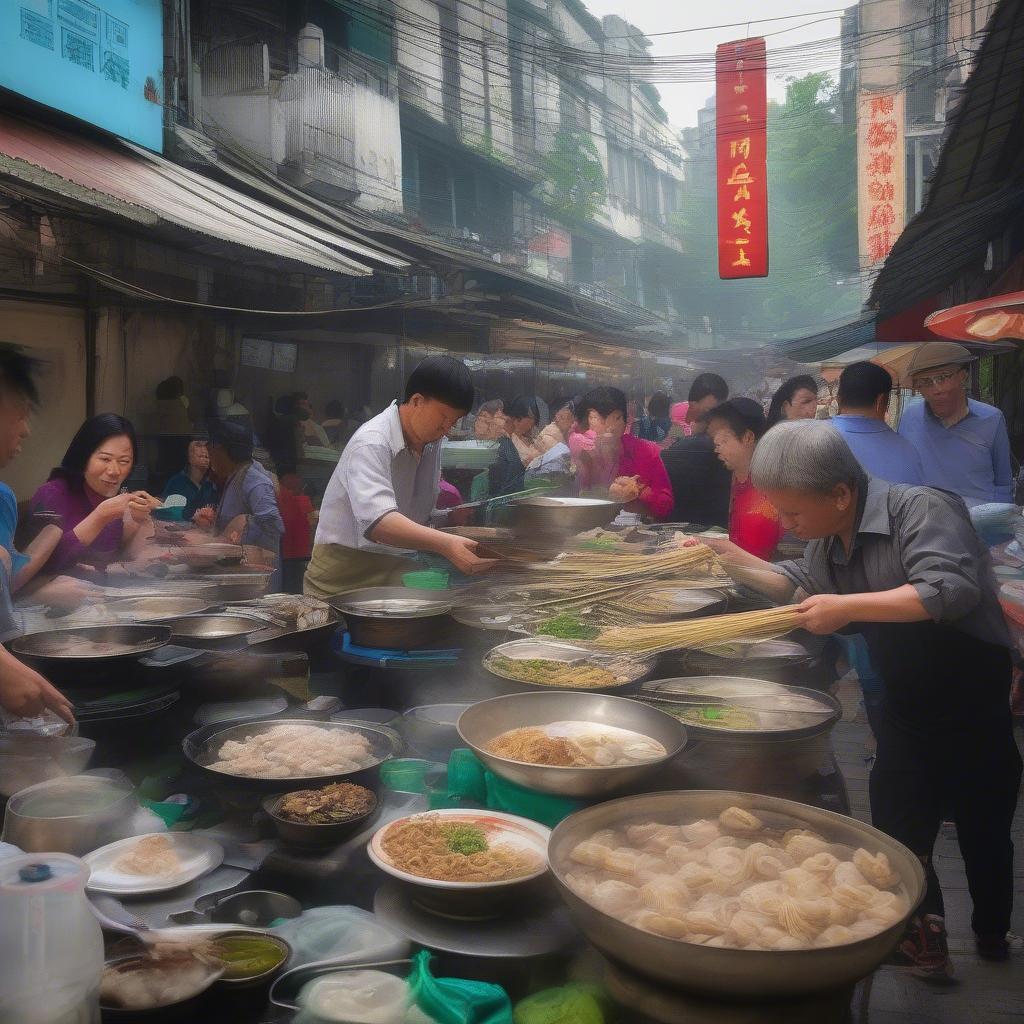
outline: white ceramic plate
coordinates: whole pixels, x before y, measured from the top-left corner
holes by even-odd
[[[386,824],[374,834],[367,847],[368,856],[380,868],[388,874],[403,881],[437,889],[466,890],[501,887],[520,884],[543,874],[548,870],[547,845],[551,830],[531,820],[505,813],[464,808],[456,808],[425,812],[404,817]],[[538,867],[529,874],[502,881],[490,882],[461,882],[437,880],[410,873],[397,867],[383,849],[383,840],[389,830],[403,823],[425,817],[435,817],[445,821],[455,821],[476,825],[482,829],[492,845],[502,845],[512,849],[534,852],[540,859]]]
[[[87,888],[92,891],[118,896],[140,896],[167,891],[186,884],[217,868],[223,862],[224,852],[220,845],[207,837],[181,832],[165,832],[127,838],[100,848],[82,858],[90,868],[91,873]],[[177,871],[168,875],[142,875],[126,873],[115,868],[116,861],[134,846],[152,835],[161,835],[170,840],[181,863]]]

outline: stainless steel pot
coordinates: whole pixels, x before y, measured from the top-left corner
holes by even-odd
[[[810,717],[799,727],[767,731],[739,731],[685,722],[689,742],[675,769],[681,784],[697,789],[727,789],[748,792],[768,792],[803,782],[827,763],[830,750],[830,733],[841,716],[841,707],[831,695],[817,691],[742,677],[705,676],[649,681],[642,689],[643,700],[657,700],[658,695],[682,698],[686,692],[715,692],[717,687],[733,685],[749,690],[753,687],[784,696],[788,694],[812,699],[822,707],[823,715]]]
[[[402,587],[373,587],[350,592],[331,600],[331,606],[344,617],[352,641],[359,646],[396,650],[411,650],[436,642],[451,625],[452,601],[448,595],[435,596],[434,592]]]
[[[559,892],[578,926],[595,946],[612,959],[667,986],[736,999],[798,995],[852,984],[875,969],[893,948],[924,891],[924,874],[919,859],[901,844],[868,825],[835,813],[786,800],[731,791],[679,791],[623,798],[594,806],[567,817],[553,831],[548,850],[550,867]],[[806,828],[834,842],[884,853],[902,878],[910,910],[900,922],[870,938],[838,946],[791,951],[774,951],[719,948],[663,937],[641,930],[599,910],[576,894],[565,881],[571,850],[599,830],[640,821],[674,822],[714,818],[729,806],[745,807],[781,828]]]

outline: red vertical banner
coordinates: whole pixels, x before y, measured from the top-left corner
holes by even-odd
[[[752,38],[719,45],[716,51],[716,131],[719,276],[724,279],[763,277],[768,275],[767,172],[767,88],[766,47],[764,38]]]

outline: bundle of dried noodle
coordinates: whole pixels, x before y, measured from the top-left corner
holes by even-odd
[[[782,636],[797,627],[799,620],[797,605],[701,618],[684,621],[604,628],[592,644],[605,651],[645,654],[676,650],[703,650],[734,641],[762,641]]]

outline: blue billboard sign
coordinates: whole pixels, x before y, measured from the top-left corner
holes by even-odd
[[[163,33],[162,0],[0,0],[0,86],[83,120],[156,151],[162,151],[163,97]]]

